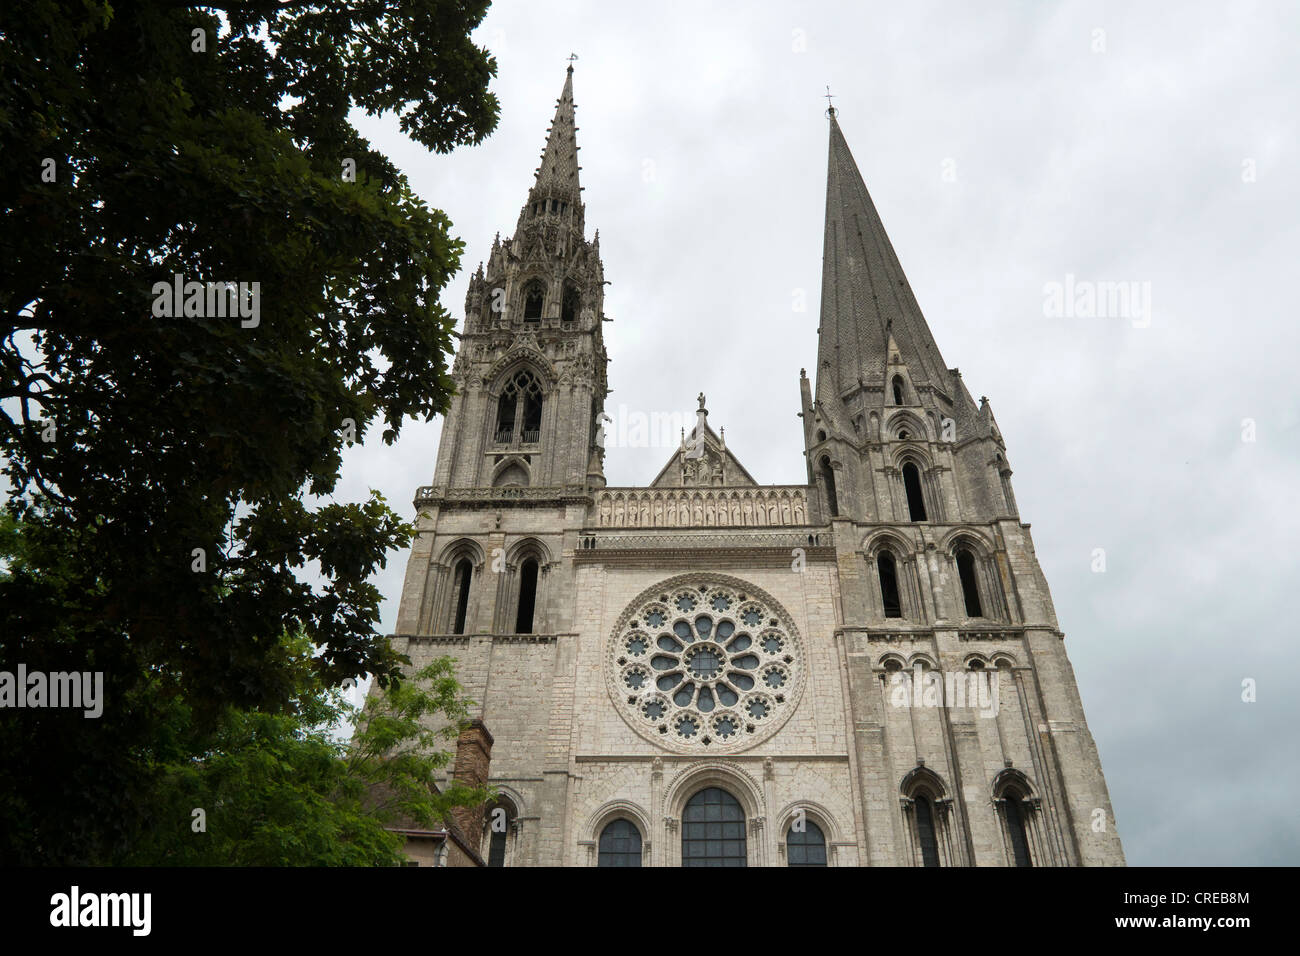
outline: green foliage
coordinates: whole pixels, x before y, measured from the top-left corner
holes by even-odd
[[[446,367],[455,325],[437,297],[458,267],[462,248],[445,216],[413,196],[405,178],[348,123],[350,109],[396,114],[408,136],[437,152],[480,141],[495,126],[498,104],[487,88],[496,62],[468,38],[488,8],[485,0],[359,0],[349,3],[257,2],[190,5],[174,0],[30,0],[0,5],[0,212],[0,449],[12,490],[9,514],[24,521],[23,553],[0,582],[0,666],[105,671],[107,705],[102,719],[32,711],[0,725],[0,862],[94,862],[123,853],[147,821],[137,803],[151,788],[174,699],[184,700],[198,726],[214,728],[228,708],[274,714],[286,710],[295,678],[278,651],[280,634],[301,630],[319,651],[311,663],[324,687],[370,672],[387,685],[403,663],[376,632],[381,597],[368,579],[412,534],[376,493],[367,502],[309,505],[303,495],[328,496],[337,485],[346,428],[393,442],[405,418],[444,412],[453,386]],[[186,280],[260,283],[260,321],[245,328],[237,317],[155,317],[153,284],[180,273]],[[300,580],[313,565],[326,576],[321,587]],[[346,159],[355,160],[356,182],[342,176]]]
[[[340,693],[322,688],[309,665],[309,647],[299,640],[289,655],[303,681],[290,712],[277,714],[230,709],[198,754],[163,764],[154,800],[154,825],[119,862],[133,865],[312,866],[398,865],[403,861],[402,838],[384,828],[390,825],[436,827],[452,807],[484,804],[492,793],[455,784],[440,792],[432,786],[433,774],[447,765],[454,751],[445,748],[466,720],[468,701],[462,698],[448,659],[440,659],[406,681],[371,695],[362,711],[345,703]],[[350,744],[334,739],[330,729],[355,719],[359,730]],[[183,732],[192,728],[183,707],[176,712],[173,726]]]

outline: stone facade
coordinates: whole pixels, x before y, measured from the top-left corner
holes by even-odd
[[[809,483],[801,486],[760,486],[710,426],[702,394],[697,425],[648,488],[606,488],[600,427],[607,388],[600,241],[584,239],[570,69],[534,184],[512,238],[498,241],[469,284],[464,337],[452,371],[459,390],[445,421],[433,482],[416,493],[418,535],[409,558],[394,642],[417,667],[446,654],[495,739],[490,766],[504,826],[485,826],[481,854],[491,865],[681,865],[683,861],[757,865],[1123,865],[1124,859],[1096,749],[1088,730],[1046,582],[1012,496],[1006,448],[987,400],[975,403],[957,371],[944,366],[832,112],[817,382],[799,380]],[[713,800],[730,837],[709,842],[707,800]]]

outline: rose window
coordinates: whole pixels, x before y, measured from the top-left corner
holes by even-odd
[[[799,637],[789,615],[772,597],[740,580],[717,575],[684,575],[643,593],[624,613],[611,641],[610,691],[626,718],[640,734],[674,751],[739,750],[769,736],[790,714],[802,685],[802,665]]]

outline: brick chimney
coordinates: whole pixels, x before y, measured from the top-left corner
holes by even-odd
[[[482,720],[476,718],[459,734],[452,777],[454,781],[469,787],[483,787],[489,779],[490,760],[493,738]],[[464,837],[476,847],[481,836],[486,805],[453,809],[450,813],[461,830]]]

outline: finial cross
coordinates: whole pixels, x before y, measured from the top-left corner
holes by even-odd
[[[835,110],[833,106],[832,95],[828,85],[826,85],[827,93],[825,97],[828,101],[828,114],[833,115],[835,114]]]

